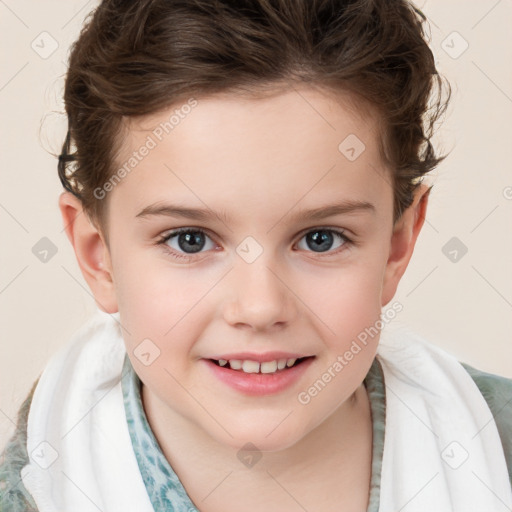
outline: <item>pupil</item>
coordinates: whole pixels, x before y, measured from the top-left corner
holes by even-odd
[[[333,234],[329,232],[324,230],[324,231],[320,230],[315,232],[309,233],[307,236],[308,242],[312,242],[311,247],[314,251],[319,247],[320,251],[317,252],[322,252],[321,250],[323,249],[327,250],[331,247],[333,239]]]
[[[204,246],[204,240],[202,240],[202,233],[192,234],[195,232],[187,232],[185,233],[181,233],[178,238],[179,247],[186,252],[189,248],[192,253],[200,251]],[[188,249],[186,245],[190,246]]]

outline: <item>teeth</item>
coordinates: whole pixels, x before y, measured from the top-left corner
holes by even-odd
[[[226,360],[222,359],[218,360],[220,366],[226,366],[229,361],[230,368],[234,370],[240,370],[246,373],[274,373],[278,370],[282,370],[286,367],[290,367],[294,365],[297,360],[296,358],[292,358],[288,359],[282,359],[260,363],[250,360]]]
[[[248,360],[244,360],[242,364],[242,370],[246,373],[258,373],[260,369],[260,363],[253,361]]]
[[[265,362],[261,363],[261,373],[273,373],[277,370],[278,362],[279,361],[272,361],[268,362]]]

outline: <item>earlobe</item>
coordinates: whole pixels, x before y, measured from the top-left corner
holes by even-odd
[[[82,204],[79,199],[69,192],[63,192],[59,198],[59,206],[66,234],[74,249],[78,264],[99,308],[103,311],[109,313],[114,313],[118,311],[110,254],[102,235],[90,221],[82,208]]]
[[[425,220],[428,198],[431,187],[424,184],[420,184],[415,192],[413,203],[404,212],[394,227],[391,239],[389,255],[386,265],[383,283],[381,299],[381,305],[384,306],[389,303],[395,294],[400,280],[404,273],[412,256],[416,241]]]

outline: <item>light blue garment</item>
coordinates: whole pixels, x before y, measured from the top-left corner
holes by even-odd
[[[129,359],[126,354],[123,369],[122,386],[128,427],[134,450],[141,474],[146,486],[149,497],[155,511],[190,512],[197,512],[196,508],[188,496],[181,482],[165,457],[149,425],[144,411],[140,392],[141,388],[141,382],[133,368]]]

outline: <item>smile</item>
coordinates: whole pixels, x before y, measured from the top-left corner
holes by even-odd
[[[290,388],[302,377],[314,360],[315,356],[304,357],[304,358],[268,361],[261,363],[249,360],[227,360],[201,359],[200,362],[205,364],[216,379],[233,389],[244,394],[252,396],[259,396],[275,394]]]

